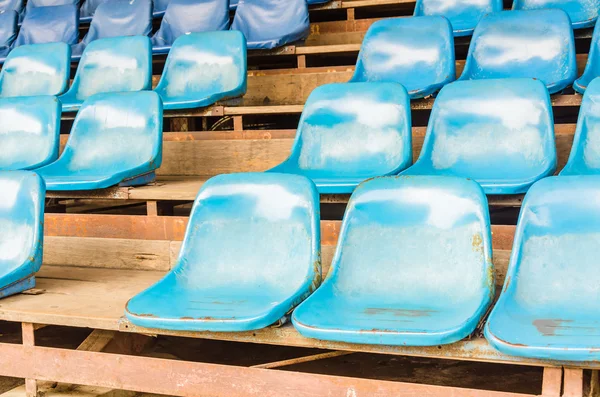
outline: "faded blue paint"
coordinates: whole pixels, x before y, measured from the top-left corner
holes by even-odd
[[[168,53],[174,41],[181,36],[191,32],[204,32],[229,30],[230,19],[228,6],[226,1],[218,0],[172,0],[169,3],[159,29],[152,38],[153,53]]]
[[[481,19],[474,32],[470,46],[465,67],[459,80],[493,79],[498,78],[535,78],[544,82],[550,93],[556,93],[571,85],[577,76],[577,69],[574,38],[569,17],[565,12],[559,9],[545,9],[547,10],[507,11],[488,14]]]
[[[15,39],[17,34],[17,20],[18,16],[16,12],[11,10],[8,10],[0,12],[0,58],[4,59],[8,54],[10,52],[11,46]]]
[[[0,98],[0,146],[3,152],[0,158],[0,171],[34,169],[49,164],[58,158],[59,150],[61,109],[59,101],[53,96],[37,96],[33,97]]]
[[[191,33],[181,36],[175,40],[167,58],[161,78],[155,90],[162,98],[165,109],[183,109],[209,106],[220,100],[242,96],[246,93],[247,85],[247,71],[246,44],[243,36],[240,32],[232,31],[220,31],[216,32]]]
[[[123,182],[146,183],[150,180],[147,176],[160,167],[162,160],[162,106],[159,96],[151,91],[96,94],[84,102],[76,117],[64,151],[56,162],[35,171],[44,178],[48,190],[88,190],[106,188]]]
[[[116,92],[126,92],[148,90],[152,89],[152,57],[150,39],[144,36],[133,36],[131,37],[118,37],[95,40],[88,45],[78,65],[76,74],[69,91],[60,97],[63,111],[75,111],[79,109],[84,101],[92,95],[99,93]]]
[[[560,173],[561,176],[572,175],[600,175],[600,78],[596,78],[590,84],[583,97],[579,112],[578,120],[571,151],[569,158],[566,165]]]
[[[300,174],[311,178],[316,185],[320,193],[351,193],[358,184],[366,179],[377,176],[395,174],[412,164],[411,123],[411,112],[409,96],[406,91],[400,84],[392,83],[326,84],[315,89],[306,101],[290,157],[270,171]]]
[[[449,20],[453,28],[454,36],[468,36],[472,34],[475,27],[483,15],[492,12],[503,11],[503,0],[417,0],[415,7],[414,16],[444,16]]]
[[[44,184],[41,178],[33,172],[25,171],[1,171],[0,176],[0,298],[31,288],[35,285],[34,273],[38,271],[42,264],[43,238],[43,222],[45,191]]]
[[[513,10],[530,10],[556,8],[561,9],[567,13],[571,21],[573,29],[587,28],[595,25],[600,7],[600,0],[514,0],[513,5]]]
[[[278,321],[317,287],[321,282],[319,200],[315,186],[309,179],[296,175],[269,173],[224,174],[212,178],[203,185],[194,204],[181,250],[175,267],[159,282],[132,298],[126,305],[126,317],[135,325],[152,328],[191,331],[244,331],[264,328]]]
[[[5,61],[0,73],[0,97],[30,96],[43,95],[59,95],[64,92],[68,84],[70,69],[70,46],[64,43],[49,43],[47,44],[36,44],[23,46],[13,49]]]
[[[350,82],[394,82],[402,84],[406,89],[412,99],[425,97],[433,94],[446,84],[456,79],[455,67],[454,46],[452,27],[446,18],[439,16],[430,17],[392,18],[378,21],[371,25],[364,38],[353,77]]]
[[[490,224],[486,198],[478,183],[461,178],[428,176],[424,177],[382,177],[363,182],[355,191],[349,201],[340,232],[339,242],[328,274],[321,287],[294,311],[292,318],[295,327],[304,336],[325,340],[367,344],[429,346],[457,342],[472,333],[491,302],[494,294]]]
[[[79,36],[79,10],[77,5],[70,4],[38,7],[29,7],[29,1],[27,7],[27,11],[20,28],[18,36],[13,45],[15,47],[30,44],[38,44],[58,42],[63,42],[70,45],[77,44]]]
[[[524,193],[535,181],[555,173],[557,159],[554,135],[554,126],[549,94],[542,83],[533,79],[501,79],[493,80],[455,82],[443,88],[434,103],[422,150],[417,162],[402,173],[406,175],[450,175],[471,178],[478,182],[487,194],[513,194]]]
[[[574,90],[582,94],[586,91],[587,86],[595,79],[600,76],[600,29],[597,24],[594,30],[593,35],[591,40],[589,53],[585,69],[582,76],[574,82],[573,86]]]
[[[516,231],[508,270],[502,293],[489,318],[485,328],[485,336],[493,347],[506,354],[523,357],[576,362],[600,360],[600,316],[597,311],[600,304],[600,274],[598,270],[598,242],[600,238],[600,176],[588,176],[549,177],[533,185],[524,199]]]
[[[271,49],[308,38],[310,30],[309,15],[306,0],[239,0],[231,29],[241,31],[247,40],[248,49]]]
[[[72,47],[72,55],[73,59],[79,59],[87,45],[96,40],[104,38],[124,36],[149,36],[152,30],[152,4],[151,0],[110,0],[99,5],[96,10],[90,25],[89,31],[81,41]]]

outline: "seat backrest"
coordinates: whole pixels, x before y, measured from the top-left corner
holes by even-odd
[[[496,80],[455,82],[443,88],[434,103],[421,153],[414,167],[427,169],[440,174],[460,175],[474,179],[481,184],[502,184],[518,181],[532,181],[553,173],[556,166],[556,155],[553,120],[549,94],[542,82],[532,79],[500,79]],[[411,167],[406,172],[411,175]]]
[[[69,92],[78,100],[84,100],[94,94],[105,92],[117,92],[138,91],[151,89],[152,69],[151,50],[150,39],[145,36],[131,36],[129,37],[115,37],[96,40],[90,43],[86,48],[78,65],[76,74]]]
[[[36,173],[25,171],[0,172],[0,270],[3,281],[9,284],[16,282],[38,270],[42,264],[43,224],[45,189],[42,179]]]
[[[203,32],[229,30],[229,10],[227,1],[219,0],[171,0],[168,5],[159,29],[152,38],[153,46],[158,48],[165,47],[168,49],[178,37],[190,32]]]
[[[525,77],[538,79],[545,83],[551,94],[557,92],[573,82],[577,74],[574,38],[569,18],[564,11],[556,9],[516,11],[507,11],[489,14],[483,17],[476,28],[471,42],[465,67],[460,80]]]
[[[463,36],[472,34],[475,27],[483,15],[492,12],[502,11],[503,7],[503,0],[455,0],[451,1],[443,0],[417,0],[415,7],[414,16],[443,16],[447,18],[452,25],[455,36]]]
[[[596,314],[600,299],[600,276],[597,251],[600,228],[600,176],[588,175],[584,176],[564,176],[547,178],[536,183],[528,192],[523,202],[515,234],[509,267],[501,299],[515,300],[525,310],[529,307],[544,307],[558,314],[563,310],[572,315],[574,311],[583,315]]]
[[[9,53],[11,46],[15,39],[17,34],[17,12],[12,10],[7,10],[0,13],[0,57],[5,57]]]
[[[28,8],[27,12],[23,21],[17,38],[14,43],[14,46],[19,46],[27,44],[37,44],[57,42],[63,42],[69,44],[73,44],[77,43],[79,35],[79,10],[77,6],[72,4],[49,6]]]
[[[406,308],[426,305],[433,310],[437,305],[448,306],[448,300],[465,309],[470,301],[474,312],[483,302],[486,306],[494,295],[491,236],[487,200],[480,186],[473,181],[462,178],[429,176],[413,177],[377,177],[362,183],[354,192],[348,204],[341,229],[337,247],[327,279],[336,286],[336,293],[350,300],[355,296],[373,295],[390,301],[378,302],[383,308],[387,304],[402,301]]]
[[[104,174],[115,174],[125,170],[141,170],[146,171],[145,166],[152,162],[158,169],[162,158],[162,104],[157,94],[151,91],[122,93],[103,93],[94,95],[84,102],[75,119],[69,138],[62,154],[55,164],[77,173],[87,174],[97,171]]]
[[[375,175],[394,174],[412,164],[411,125],[411,112],[408,94],[401,85],[394,83],[362,83],[348,84],[324,84],[312,92],[306,102],[301,118],[292,152],[283,165],[307,171],[306,175],[369,177]]]
[[[454,45],[452,28],[447,19],[439,16],[429,17],[393,18],[378,21],[371,25],[366,34],[362,44],[352,82],[394,82],[402,84],[412,97],[422,97],[432,94],[445,84],[455,79],[455,68]]]
[[[233,31],[193,33],[181,36],[175,41],[168,55],[161,78],[155,90],[164,98],[168,97],[171,102],[185,101],[192,97],[204,97],[219,93],[237,92],[239,91],[245,93],[247,76],[246,69],[246,49],[244,37],[241,33]]]
[[[558,8],[564,10],[569,16],[574,29],[583,28],[594,26],[596,20],[600,9],[600,0],[514,0],[513,5],[513,10],[530,10],[541,9]]]
[[[203,185],[194,203],[184,240],[174,272],[186,274],[180,279],[196,288],[203,285],[207,289],[217,289],[221,287],[235,285],[238,290],[262,290],[266,294],[279,292],[288,297],[292,289],[298,290],[320,277],[320,251],[319,196],[313,183],[307,178],[295,175],[270,173],[248,173],[244,174],[223,174],[212,178]]]
[[[0,98],[0,146],[2,150],[0,157],[0,170],[36,169],[57,159],[59,150],[61,109],[59,101],[53,96],[36,96],[32,97]]]
[[[307,38],[310,30],[308,8],[305,0],[239,0],[231,30],[240,30],[246,38],[248,49],[270,49]]]
[[[22,12],[23,8],[23,0],[0,0],[0,12],[14,11],[18,14]]]
[[[68,44],[60,43],[37,44],[27,45],[15,48],[9,54],[0,72],[0,97],[6,97],[42,95],[60,95],[67,87],[70,70],[70,48]]]
[[[591,82],[591,81],[600,76],[600,24],[597,24],[594,29],[590,45],[590,48],[586,65],[583,74],[574,82],[573,88],[578,92],[582,94],[586,91],[587,87]]]

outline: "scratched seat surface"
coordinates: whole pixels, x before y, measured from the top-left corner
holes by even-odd
[[[450,175],[471,178],[478,182],[487,194],[513,194],[524,193],[536,181],[554,173],[557,160],[554,135],[554,127],[549,94],[542,82],[532,79],[499,79],[495,80],[465,81],[452,83],[441,90],[434,104],[420,156],[413,166],[402,173],[408,175]]]
[[[48,190],[87,190],[104,188],[119,184],[126,186],[144,184],[154,180],[154,170],[160,167],[162,160],[162,108],[159,96],[150,90],[139,92],[113,93],[96,94],[84,102],[76,117],[64,150],[56,162],[36,170],[38,174],[44,178]]]
[[[149,36],[152,29],[152,4],[151,0],[110,0],[99,5],[96,10],[88,32],[82,40],[82,41],[73,46],[72,51],[73,58],[78,59],[89,44],[95,40],[104,38],[124,36]]]
[[[34,273],[38,271],[42,263],[43,219],[44,209],[45,189],[42,179],[34,173],[29,171],[1,171],[0,176],[0,298],[2,298],[35,287]]]
[[[147,90],[151,90],[152,68],[150,38],[143,36],[133,36],[129,37],[117,37],[95,40],[87,46],[78,65],[76,74],[69,90],[59,98],[62,104],[63,111],[73,111],[79,109],[84,101],[92,95],[99,93],[114,92],[125,92]]]
[[[36,44],[20,46],[11,51],[5,61],[0,73],[0,97],[30,96],[41,95],[58,95],[64,92],[67,87],[70,70],[70,46],[64,43],[49,43],[47,44]]]
[[[600,30],[597,25],[595,26],[590,45],[590,49],[586,65],[583,74],[574,82],[573,86],[574,90],[582,94],[586,91],[587,87],[595,78],[600,77]]]
[[[26,97],[4,98],[0,99],[0,146],[3,150],[0,156],[0,171],[34,169],[50,163],[57,159],[59,151],[61,107],[55,96],[35,96],[33,97]]]
[[[395,18],[386,19],[376,22],[369,28],[363,41],[354,74],[350,82],[394,82],[402,84],[408,92],[411,98],[420,98],[428,96],[438,91],[441,87],[455,79],[455,68],[454,45],[452,28],[448,20],[439,16],[429,17]]]
[[[305,0],[239,0],[231,29],[242,31],[247,41],[248,49],[270,49],[308,38],[310,28],[308,8]]]
[[[469,49],[465,67],[459,80],[495,79],[500,78],[535,78],[544,82],[550,93],[557,93],[573,83],[577,75],[577,70],[573,32],[568,15],[560,9],[547,9],[543,10],[507,11],[488,14],[483,17],[474,32]]]
[[[315,183],[320,193],[351,193],[358,184],[364,180],[376,176],[395,174],[412,164],[411,127],[411,119],[409,98],[407,92],[401,85],[394,83],[326,84],[315,89],[308,98],[302,114],[293,148],[290,157],[270,171],[300,174],[311,178]]]
[[[502,293],[491,314],[485,328],[485,335],[492,346],[504,353],[517,356],[567,361],[595,361],[600,359],[600,317],[598,313],[600,298],[597,250],[600,233],[600,207],[597,198],[600,191],[600,176],[564,176],[547,178],[535,184],[526,195],[521,209],[508,270]]]
[[[250,173],[220,175],[212,178],[202,186],[193,207],[185,236],[176,265],[162,280],[134,297],[126,305],[126,316],[136,325],[151,328],[192,331],[239,331],[259,329],[275,323],[313,291],[321,281],[320,249],[319,202],[317,190],[309,179],[296,175],[269,173]]]
[[[155,90],[161,96],[165,109],[178,109],[202,107],[211,105],[220,100],[242,96],[246,93],[247,82],[246,44],[242,33],[235,31],[219,31],[186,34],[176,39],[167,57],[161,78]]]
[[[218,0],[171,0],[168,5],[159,29],[152,38],[153,53],[168,53],[174,41],[180,36],[190,32],[204,32],[229,30],[229,9],[226,1]]]
[[[57,42],[63,42],[71,45],[77,43],[79,31],[79,10],[77,6],[73,4],[65,4],[53,6],[35,7],[28,9],[22,23],[17,37],[14,43],[14,47],[29,44],[37,44]]]
[[[474,182],[463,178],[425,176],[421,177],[380,177],[362,183],[351,196],[343,221],[337,247],[330,270],[323,284],[294,311],[292,318],[295,327],[302,335],[313,338],[343,342],[394,345],[434,345],[450,343],[460,340],[473,332],[494,296],[494,285],[491,255],[491,237],[487,201],[481,188]]]
[[[579,112],[578,120],[570,155],[566,165],[560,173],[561,176],[572,175],[600,175],[600,79],[596,78],[589,86],[583,97]]]
[[[513,5],[513,10],[531,10],[540,9],[559,8],[566,12],[570,18],[572,25],[574,29],[586,28],[594,26],[596,22],[600,8],[600,0],[514,0]]]
[[[415,7],[414,16],[434,16],[434,15],[446,17],[450,22],[453,28],[454,36],[467,36],[472,34],[475,27],[483,15],[492,12],[502,11],[503,7],[503,0],[479,0],[475,1],[471,0],[417,0]]]
[[[15,39],[17,34],[17,22],[18,16],[16,11],[11,10],[7,10],[0,13],[0,58],[4,59],[8,54],[10,52],[11,46]]]

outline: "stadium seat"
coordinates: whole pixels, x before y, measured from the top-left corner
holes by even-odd
[[[595,25],[599,10],[600,10],[600,0],[514,0],[513,5],[513,10],[530,10],[541,9],[558,8],[563,10],[569,15],[573,29],[587,28]]]
[[[110,0],[99,5],[96,10],[88,32],[81,42],[72,47],[72,57],[76,59],[80,57],[87,45],[93,41],[99,39],[111,37],[128,36],[147,36],[151,33],[152,27],[152,4],[151,0]]]
[[[173,43],[180,36],[192,32],[203,32],[229,30],[229,10],[226,1],[218,0],[172,0],[168,5],[159,29],[152,38],[153,53],[168,53]]]
[[[321,280],[319,208],[318,193],[310,180],[302,176],[270,173],[222,174],[203,184],[194,204],[182,247],[175,267],[159,282],[132,298],[126,305],[126,316],[133,324],[147,328],[190,331],[240,331],[261,329],[279,321],[295,306],[317,288]]]
[[[316,185],[320,193],[351,193],[359,183],[371,177],[396,174],[412,164],[411,125],[410,101],[405,89],[401,85],[394,83],[324,84],[313,91],[306,102],[290,157],[281,164],[269,171],[276,172],[300,174],[311,178]]]
[[[499,79],[495,80],[456,82],[443,88],[434,103],[421,153],[415,164],[402,173],[406,175],[449,175],[471,178],[479,183],[487,194],[515,194],[524,193],[536,181],[554,173],[557,160],[554,135],[554,126],[549,95],[542,82],[532,79]]]
[[[13,45],[15,47],[28,44],[39,44],[57,42],[62,42],[72,45],[77,43],[79,35],[79,10],[76,5],[70,4],[63,5],[28,8],[27,12],[24,18],[18,35]]]
[[[240,32],[232,31],[193,33],[181,36],[175,41],[166,60],[162,76],[155,90],[162,98],[165,109],[179,109],[209,106],[220,100],[241,96],[246,93],[247,78],[246,47],[244,37]]]
[[[600,115],[599,111],[600,105],[600,78],[596,78],[590,84],[583,97],[579,112],[578,120],[570,155],[566,165],[560,173],[561,176],[574,175],[600,175]]]
[[[84,0],[80,8],[80,23],[90,23],[96,10],[99,5],[108,0]]]
[[[239,0],[237,8],[231,29],[241,31],[246,38],[248,49],[270,49],[308,38],[310,30],[308,8],[305,0]]]
[[[381,20],[371,25],[364,38],[353,77],[350,82],[394,82],[402,84],[408,92],[411,98],[422,98],[435,93],[443,86],[455,79],[455,66],[454,45],[452,27],[447,19],[437,16],[429,17],[395,18]]]
[[[352,343],[425,346],[453,343],[466,337],[473,332],[494,296],[490,224],[486,197],[477,183],[462,178],[444,177],[381,177],[364,182],[356,189],[349,201],[341,228],[338,244],[331,267],[323,284],[294,311],[292,318],[294,326],[304,336],[317,339]]]
[[[587,87],[596,77],[600,77],[600,30],[597,25],[594,30],[590,45],[590,48],[585,69],[582,76],[575,81],[573,85],[574,90],[582,94],[585,92]]]
[[[171,0],[153,0],[153,17],[156,18],[164,16],[164,15],[169,4]]]
[[[132,36],[130,37],[117,37],[95,40],[88,45],[82,56],[77,68],[77,72],[69,91],[59,98],[62,104],[62,111],[77,111],[88,97],[97,93],[139,91],[152,89],[152,67],[150,38],[143,36]]]
[[[36,285],[34,273],[42,266],[43,236],[43,222],[45,191],[43,181],[35,173],[27,171],[0,172],[0,245],[0,299],[32,288]]]
[[[18,17],[16,12],[11,10],[0,12],[0,59],[5,59],[9,52],[10,52],[11,46],[15,39],[17,34],[17,21]]]
[[[479,1],[467,0],[456,0],[452,1],[442,0],[417,0],[414,13],[414,16],[445,16],[450,22],[454,32],[454,36],[468,36],[472,34],[475,27],[482,16],[488,13],[493,12],[502,11],[503,7],[503,0],[483,0]]]
[[[569,18],[564,11],[557,9],[548,10],[508,11],[488,14],[482,18],[476,28],[471,42],[465,67],[459,80],[467,80],[526,77],[539,79],[545,84],[551,94],[559,92],[573,83],[577,75],[574,38]]]
[[[2,13],[10,11],[14,11],[18,15],[22,12],[24,4],[23,0],[0,0],[0,13]]]
[[[598,239],[600,235],[600,203],[597,199],[600,194],[600,176],[563,176],[547,178],[535,184],[527,194],[523,202],[516,231],[511,258],[503,289],[499,299],[491,313],[484,330],[487,340],[499,351],[512,356],[575,362],[579,361],[594,362],[600,360],[600,316],[597,311],[600,300],[600,274],[598,270]]]
[[[161,166],[162,158],[162,108],[159,96],[150,90],[139,92],[113,93],[96,94],[84,102],[76,117],[68,140],[63,152],[57,161],[35,171],[44,178],[48,190],[60,191],[87,190],[106,188],[114,185],[131,186],[149,183],[155,179],[154,171]]]
[[[0,97],[30,96],[41,95],[58,95],[64,92],[68,84],[70,69],[70,45],[60,43],[54,43],[26,45],[13,49],[8,55],[0,72]]]
[[[25,170],[32,170],[48,164],[56,160],[59,152],[61,110],[59,101],[53,96],[33,96],[27,97],[4,98],[0,99],[0,146],[2,150],[0,157],[0,171]]]

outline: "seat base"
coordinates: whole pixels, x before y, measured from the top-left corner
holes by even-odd
[[[154,182],[156,179],[156,175],[154,171],[148,173],[137,176],[132,178],[126,179],[119,183],[118,187],[127,187],[145,185]]]
[[[35,287],[35,276],[31,276],[20,280],[0,289],[0,298],[4,298],[24,291]]]

